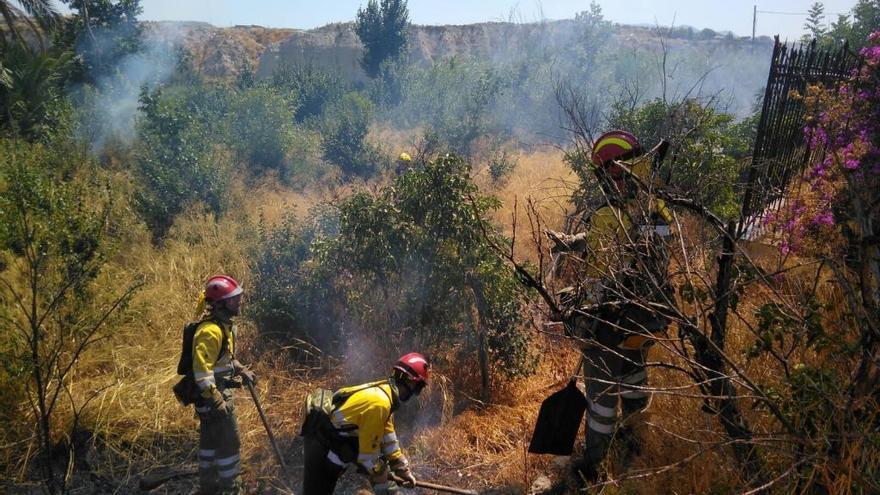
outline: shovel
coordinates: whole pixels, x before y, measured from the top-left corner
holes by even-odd
[[[572,454],[574,444],[587,404],[587,399],[577,386],[577,376],[584,362],[583,355],[573,376],[565,387],[546,398],[542,403],[528,450],[530,453],[566,456]]]

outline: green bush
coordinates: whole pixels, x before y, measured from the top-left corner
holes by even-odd
[[[364,46],[364,52],[361,61],[361,66],[370,77],[376,77],[382,64],[387,61],[393,61],[401,59],[406,52],[408,40],[409,14],[406,0],[373,0],[369,0],[366,7],[358,9],[355,27],[355,31]]]
[[[388,159],[383,157],[377,148],[366,141],[373,112],[373,106],[369,99],[357,92],[352,92],[345,95],[331,106],[325,116],[323,126],[323,147],[325,159],[338,165],[345,175],[367,177],[388,166]]]
[[[110,188],[101,184],[92,167],[78,167],[87,160],[80,154],[72,154],[71,150],[12,140],[0,140],[0,317],[0,395],[3,399],[0,411],[13,413],[0,415],[6,441],[31,442],[36,454],[32,459],[46,493],[64,493],[68,478],[61,473],[74,467],[65,461],[73,455],[57,437],[71,430],[71,424],[61,424],[57,416],[71,406],[79,415],[89,403],[69,391],[78,372],[78,362],[88,348],[109,336],[109,329],[118,321],[110,317],[125,305],[135,287],[127,289],[114,279],[112,289],[102,285],[100,274],[113,255],[115,244],[110,234],[112,197]],[[6,418],[25,417],[19,423],[34,425],[26,433],[14,431]]]
[[[495,127],[490,115],[491,105],[502,87],[502,77],[488,65],[474,60],[455,57],[433,63],[428,69],[410,68],[402,80],[402,101],[399,107],[392,110],[391,118],[398,126],[411,128],[422,126],[438,135],[450,150],[462,155],[468,155],[473,141],[488,133]]]
[[[468,174],[470,166],[459,158],[448,156],[425,164],[424,168],[400,176],[378,194],[357,193],[338,205],[338,215],[317,215],[308,228],[289,222],[268,234],[258,258],[258,286],[265,286],[254,309],[266,332],[282,332],[290,328],[290,336],[329,346],[333,343],[356,342],[360,336],[369,336],[371,341],[394,342],[396,353],[414,344],[431,352],[460,347],[473,352],[478,344],[470,327],[474,296],[469,288],[475,279],[485,297],[488,351],[492,370],[511,376],[532,372],[535,363],[522,322],[523,299],[518,281],[490,248],[484,236],[484,231],[502,241],[486,218],[487,212],[499,204],[496,199],[480,195]]]
[[[658,98],[634,109],[619,101],[613,104],[609,121],[609,128],[626,129],[635,134],[646,149],[652,147],[665,137],[674,147],[658,172],[660,177],[668,181],[671,186],[706,205],[722,216],[730,218],[738,214],[737,184],[742,160],[749,155],[754,137],[754,118],[736,124],[732,115],[719,112],[695,99],[690,99],[673,105]]]
[[[489,171],[491,179],[497,184],[501,184],[508,180],[514,171],[517,165],[517,160],[511,153],[505,150],[504,150],[494,152],[490,159],[489,164]]]
[[[224,93],[200,88],[190,90],[163,91],[158,89],[151,91],[143,91],[140,98],[140,115],[136,123],[138,141],[135,145],[135,169],[139,178],[136,205],[156,241],[162,238],[171,226],[176,216],[200,200],[216,215],[225,209],[230,170],[215,145],[222,137],[222,128],[217,126],[226,112]]]
[[[0,67],[5,75],[4,83],[0,85],[0,132],[23,137],[29,140],[49,140],[52,136],[65,133],[70,112],[70,104],[64,96],[63,84],[70,70],[73,58],[71,53],[67,52],[56,54],[33,52],[17,44],[12,44],[0,56]]]
[[[296,65],[283,65],[274,71],[269,81],[272,86],[282,92],[292,92],[299,103],[295,114],[297,122],[305,122],[310,119],[321,116],[329,104],[337,100],[346,92],[348,84],[338,75],[327,72],[311,65],[302,66]]]
[[[290,156],[295,134],[293,119],[296,107],[295,95],[291,94],[282,96],[275,89],[263,87],[255,87],[240,92],[234,96],[227,119],[229,123],[229,145],[236,153],[239,160],[255,171],[276,170],[283,181],[289,182],[292,174]]]

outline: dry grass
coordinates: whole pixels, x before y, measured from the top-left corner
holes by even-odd
[[[531,204],[543,223],[539,227],[560,230],[564,227],[565,215],[571,210],[570,199],[576,183],[574,174],[562,159],[562,151],[550,148],[526,152],[519,152],[514,155],[517,165],[511,176],[499,184],[493,183],[486,164],[478,165],[474,174],[475,180],[482,190],[498,197],[502,203],[502,207],[492,213],[491,218],[509,238],[516,235],[516,244],[514,253],[518,259],[537,261],[535,246],[531,239],[531,227],[529,223],[528,210]]]
[[[233,189],[239,209],[219,220],[192,212],[178,221],[164,247],[151,247],[147,232],[133,230],[125,251],[118,256],[107,276],[120,282],[142,275],[147,283],[132,302],[130,321],[114,330],[114,339],[91,352],[71,384],[79,398],[100,390],[81,425],[97,434],[97,448],[89,462],[117,493],[130,493],[143,472],[195,462],[197,420],[190,410],[177,405],[172,396],[181,327],[192,318],[195,296],[207,275],[223,272],[238,276],[246,287],[252,285],[248,256],[256,241],[255,231],[261,218],[272,226],[291,211],[302,219],[313,205],[350,191],[352,187],[292,192],[269,181],[246,188],[240,181]],[[470,398],[478,388],[472,362],[454,360],[417,405],[408,404],[397,422],[418,475],[427,480],[501,493],[522,493],[542,473],[558,479],[567,477],[565,465],[550,457],[525,454],[540,401],[563,386],[577,358],[571,348],[558,353],[559,343],[541,336],[536,341],[542,356],[537,375],[496,387],[492,404],[482,406]],[[660,390],[652,404],[643,452],[629,467],[629,471],[658,468],[693,455],[691,460],[659,474],[607,487],[604,493],[719,493],[734,485],[738,475],[729,453],[722,449],[700,453],[701,445],[720,439],[718,424],[700,410],[701,400],[662,390],[678,390],[690,380],[676,371],[652,369],[650,380]],[[297,439],[303,396],[315,386],[333,388],[350,380],[338,373],[296,368],[285,350],[259,343],[255,327],[247,321],[241,323],[240,353],[260,374],[259,395],[296,480],[301,476],[301,446]],[[511,236],[514,210],[517,218],[517,258],[535,260],[534,248],[528,241],[530,230],[525,209],[530,197],[548,228],[561,229],[573,178],[557,151],[541,150],[517,155],[518,167],[507,183],[493,184],[484,166],[476,165],[475,175],[481,189],[499,196],[504,205],[492,217]],[[281,484],[278,470],[256,411],[241,391],[237,403],[243,446],[243,463],[248,493],[274,493]],[[758,380],[770,382],[778,371],[768,361],[745,361],[742,351],[753,341],[747,330],[739,325],[729,338],[730,354]],[[747,315],[768,296],[757,292],[744,296],[741,312]],[[157,493],[185,493],[191,486],[191,481],[171,482]],[[364,484],[359,476],[347,475],[342,492],[351,493]],[[673,362],[678,359],[659,344],[651,360]],[[770,430],[756,411],[746,412],[760,430]],[[388,142],[404,142],[408,137],[388,135]],[[624,474],[622,466],[612,462],[612,473]]]

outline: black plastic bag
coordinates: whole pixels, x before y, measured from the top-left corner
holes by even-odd
[[[539,454],[571,455],[576,437],[587,406],[587,399],[577,386],[576,380],[574,377],[564,388],[545,399],[541,406],[529,447],[528,452]]]

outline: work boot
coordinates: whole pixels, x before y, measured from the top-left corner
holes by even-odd
[[[194,493],[194,495],[214,495],[218,494],[220,490],[219,485],[215,482],[202,482],[199,487]]]
[[[599,471],[597,463],[595,463],[585,458],[581,458],[573,462],[571,468],[579,489],[581,489],[598,481],[599,477]]]
[[[217,495],[241,495],[243,492],[241,478],[236,476],[231,483],[224,483],[217,492]]]
[[[621,463],[625,468],[629,466],[630,462],[641,454],[642,450],[641,439],[638,429],[631,426],[626,426],[618,430],[617,437],[615,443],[619,449]]]

